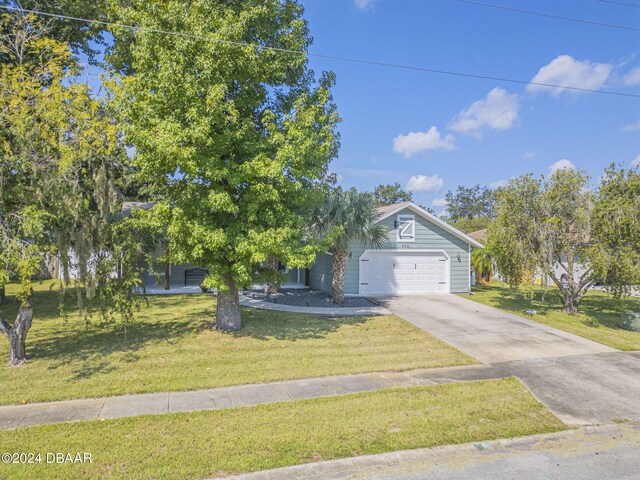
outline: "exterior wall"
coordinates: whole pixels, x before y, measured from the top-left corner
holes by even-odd
[[[332,281],[332,256],[326,253],[323,253],[318,255],[314,264],[310,269],[309,280],[309,284],[312,289],[319,290],[327,293],[331,293],[332,289],[331,285]]]
[[[171,264],[170,283],[171,286],[184,286],[185,278],[185,271],[194,268],[203,268],[188,264],[183,264],[177,265]],[[164,286],[164,267],[161,265],[157,265],[159,278],[147,269],[144,272],[141,276],[141,278],[146,286]]]
[[[406,250],[408,254],[413,249],[444,250],[450,258],[450,283],[451,293],[461,293],[469,291],[470,275],[470,248],[467,242],[455,236],[409,209],[404,209],[380,222],[389,229],[387,244],[382,250]],[[367,248],[362,245],[353,245],[350,250],[351,254],[347,259],[347,265],[345,277],[345,295],[359,295],[359,259]],[[415,243],[397,243],[397,235],[394,229],[394,222],[397,218],[397,214],[415,215],[416,224],[415,231]]]
[[[304,285],[305,279],[305,273],[304,269],[292,268],[284,272],[284,284],[288,284],[295,285],[297,284]]]

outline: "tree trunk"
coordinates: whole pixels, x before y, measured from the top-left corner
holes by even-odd
[[[217,298],[216,321],[214,328],[221,331],[230,332],[240,330],[241,326],[241,316],[238,292],[238,288],[233,280],[227,280],[225,283],[227,288],[225,292],[218,288]]]
[[[344,287],[347,252],[343,249],[334,249],[332,260],[332,285],[333,299],[334,303],[342,303],[344,300]]]
[[[165,261],[164,266],[164,289],[166,290],[170,290],[170,263]]]
[[[5,335],[9,341],[9,366],[19,366],[27,362],[26,349],[26,340],[27,334],[32,324],[33,316],[33,306],[31,302],[31,298],[27,298],[27,300],[21,305],[13,326],[9,326],[4,319],[0,316],[0,329]]]
[[[270,294],[277,293],[280,289],[280,284],[275,281],[272,281],[267,284],[265,288],[265,293]],[[267,263],[268,267],[272,270],[277,274],[277,271],[279,267],[279,260],[273,256],[269,256]]]
[[[572,290],[574,289],[570,289],[563,291],[564,299],[564,303],[563,312],[573,315],[578,312],[578,306],[580,298],[577,293]]]
[[[170,255],[169,257],[170,251],[168,244],[165,249],[165,253],[164,257],[166,261],[164,263],[164,289],[166,290],[170,290],[170,280],[171,272]]]
[[[6,302],[6,294],[5,285],[1,285],[3,286],[0,286],[0,305]]]

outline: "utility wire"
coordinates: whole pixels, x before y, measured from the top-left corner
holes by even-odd
[[[499,5],[472,0],[458,0],[459,2],[469,4],[491,8],[537,16],[559,20],[567,21],[595,26],[624,30],[640,32],[640,28],[615,24],[604,23],[581,19],[550,14],[515,8]]]
[[[614,91],[600,90],[570,86],[536,82],[510,78],[453,71],[376,61],[324,54],[308,52],[277,47],[264,46],[237,41],[227,40],[181,32],[169,31],[110,22],[69,16],[0,5],[0,9],[24,12],[54,18],[128,29],[137,32],[143,32],[173,36],[238,46],[250,46],[258,49],[290,54],[369,65],[446,75],[460,77],[537,86],[583,92],[587,92],[634,98],[640,98],[640,94],[627,93]]]
[[[636,4],[633,4],[622,2],[610,0],[596,0],[603,3],[607,3],[622,6],[634,8],[639,8],[640,10],[640,5]]]

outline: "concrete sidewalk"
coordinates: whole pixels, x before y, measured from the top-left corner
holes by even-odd
[[[116,418],[149,414],[158,414],[221,409],[317,397],[331,396],[376,390],[385,388],[443,384],[467,381],[503,378],[509,375],[496,368],[480,365],[414,370],[410,371],[361,374],[306,379],[273,383],[238,386],[196,391],[152,393],[91,399],[85,399],[0,407],[0,431],[36,425],[99,419]]]

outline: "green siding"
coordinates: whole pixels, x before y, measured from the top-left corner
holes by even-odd
[[[436,250],[444,250],[450,258],[450,287],[452,293],[469,292],[469,243],[453,235],[439,226],[408,209],[404,209],[380,222],[387,227],[389,232],[387,245],[381,250],[405,250],[409,251],[413,249]],[[359,295],[359,258],[367,248],[362,245],[355,244],[350,247],[351,254],[347,260],[347,266],[345,274],[345,295]],[[405,214],[414,215],[416,220],[415,243],[397,243],[396,231],[393,226],[398,214]],[[329,290],[322,288],[321,282],[314,282],[314,277],[320,277],[320,272],[326,272],[326,264],[318,265],[318,260],[311,270],[311,287],[325,291],[330,291],[330,275],[328,280]],[[330,259],[329,255],[323,255],[329,259],[328,267],[330,272]]]
[[[332,256],[325,253],[317,255],[315,262],[310,270],[309,281],[310,287],[313,289],[322,291],[327,293],[331,293],[332,289],[331,285],[332,281]]]

